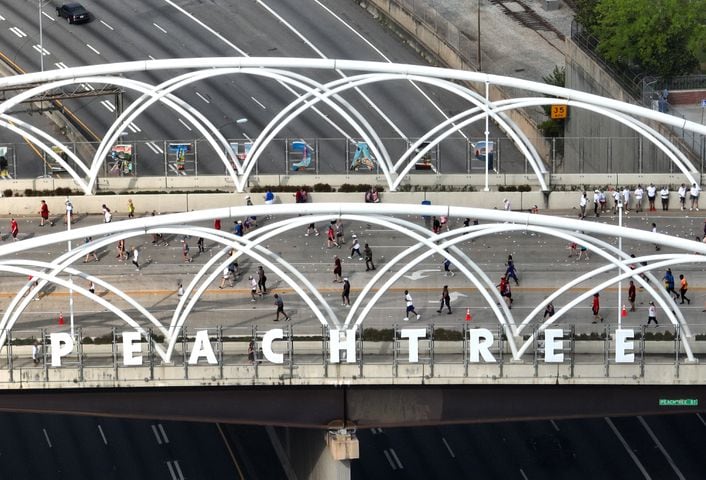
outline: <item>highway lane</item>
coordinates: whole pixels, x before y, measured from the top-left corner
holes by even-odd
[[[327,12],[314,4],[305,10],[307,22],[302,23],[300,11],[286,11],[283,15],[288,21],[301,24],[293,32],[281,25],[276,17],[286,5],[277,4],[273,14],[256,3],[234,6],[231,2],[223,2],[219,6],[192,13],[208,26],[202,26],[197,21],[168,3],[148,7],[143,2],[124,5],[87,5],[97,17],[89,25],[73,26],[48,20],[45,30],[45,48],[51,52],[49,63],[68,65],[147,58],[202,56],[237,54],[241,51],[261,55],[276,53],[294,56],[313,56],[312,46],[302,42],[295,34],[314,37],[312,43],[329,57],[358,55],[352,58],[380,59],[379,55],[357,36],[353,35]],[[291,99],[291,95],[263,82],[240,78],[207,82],[179,93],[189,102],[202,108],[217,126],[231,124],[238,118],[249,118],[246,128],[231,131],[241,139],[254,138],[270,116]],[[404,110],[393,121],[418,133],[441,116],[424,100],[409,102],[414,89],[381,86],[365,90],[392,117],[394,110]],[[127,139],[131,141],[159,138],[187,140],[196,136],[170,112],[157,107],[136,121],[140,129],[130,129]],[[358,7],[334,5],[334,10],[345,10],[346,18],[355,15],[354,24],[365,28],[366,40],[376,40],[381,47],[398,52],[397,57],[386,52],[392,60],[419,63],[414,54],[402,46],[391,48],[394,38]],[[311,113],[280,134],[287,137],[322,138],[352,134],[350,128],[332,129],[318,115]],[[113,115],[105,98],[68,102],[98,133],[103,132]],[[163,147],[158,143],[156,148],[138,144],[137,162],[139,174],[164,174]],[[346,163],[327,159],[341,154],[341,147],[324,145],[321,149],[321,172],[340,171]],[[465,170],[465,146],[442,147],[444,169],[452,169],[451,157]],[[281,171],[281,149],[271,149],[259,170],[264,173]],[[33,31],[34,9],[26,5],[22,18],[17,19],[23,29]],[[199,173],[222,173],[222,165],[199,165]],[[31,65],[38,62],[32,56],[33,49],[23,48],[27,55],[17,61]],[[369,120],[384,133],[385,123],[372,113]],[[448,105],[456,105],[458,101],[430,92]],[[260,35],[251,35],[255,30],[268,33],[268,42],[263,42]],[[401,153],[401,145],[394,141],[389,148],[394,153]],[[322,109],[333,120],[337,114]],[[209,27],[221,36],[213,35]],[[85,45],[91,45],[99,54]]]

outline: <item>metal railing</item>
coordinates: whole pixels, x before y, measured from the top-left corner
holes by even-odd
[[[679,382],[683,368],[691,368],[690,378],[706,376],[706,367],[698,361],[706,356],[706,335],[700,333],[690,340],[697,362],[689,362],[683,350],[680,327],[670,326],[642,326],[634,329],[631,352],[635,360],[624,364],[616,360],[616,327],[608,324],[599,326],[555,325],[551,328],[563,330],[562,347],[552,349],[552,353],[564,355],[561,361],[547,362],[544,332],[536,328],[522,335],[526,338],[533,334],[533,346],[519,359],[513,358],[501,327],[488,325],[494,339],[488,350],[494,361],[472,360],[469,332],[479,325],[466,324],[453,326],[414,326],[427,330],[418,343],[418,360],[410,362],[410,341],[403,336],[403,326],[397,325],[386,331],[359,330],[355,333],[355,358],[347,359],[345,350],[341,351],[340,363],[332,363],[328,328],[284,325],[281,338],[272,343],[272,351],[282,355],[282,363],[272,363],[263,352],[263,339],[268,330],[256,325],[245,327],[217,327],[206,329],[213,357],[210,363],[204,353],[195,362],[191,357],[195,349],[196,329],[186,327],[178,335],[175,350],[169,362],[164,362],[155,352],[155,345],[164,341],[151,331],[137,345],[137,356],[143,356],[139,366],[126,366],[122,334],[115,329],[78,328],[72,351],[61,358],[61,366],[52,366],[52,347],[48,329],[8,332],[8,341],[0,361],[0,384],[7,388],[35,383],[47,386],[70,383],[109,384],[118,386],[123,382],[162,382],[209,381],[238,384],[276,379],[309,383],[326,382],[343,377],[358,379],[446,378],[467,383],[489,377],[519,381],[559,375],[564,379],[648,379],[658,382]]]

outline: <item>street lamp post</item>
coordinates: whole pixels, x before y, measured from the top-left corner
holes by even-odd
[[[618,328],[621,329],[622,327],[622,303],[621,299],[622,289],[622,281],[618,282],[617,295],[617,309],[618,315],[617,319],[618,323]],[[618,217],[619,222],[618,226],[622,228],[623,212],[623,202],[621,199],[617,204],[619,219]],[[622,251],[622,234],[618,234],[618,248],[621,253]],[[618,270],[618,275],[622,274],[622,271]]]
[[[74,304],[73,299],[72,276],[73,275],[69,274],[69,305],[70,323],[70,327],[71,337],[74,338]],[[71,227],[73,206],[68,196],[65,203],[66,215],[67,232],[71,232]],[[69,253],[72,249],[72,243],[70,239],[67,242]]]

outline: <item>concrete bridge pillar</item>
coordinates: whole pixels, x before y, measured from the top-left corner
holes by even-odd
[[[351,476],[351,460],[358,458],[358,441],[354,433],[345,430],[333,431],[325,431],[314,429],[278,428],[274,429],[276,438],[271,438],[276,450],[282,453],[281,459],[289,480],[349,480]]]

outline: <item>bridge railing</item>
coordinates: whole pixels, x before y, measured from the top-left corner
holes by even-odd
[[[265,340],[272,330],[271,326],[218,327],[206,329],[184,328],[176,337],[172,356],[166,361],[157,353],[157,346],[165,347],[164,338],[151,330],[146,337],[127,346],[122,332],[114,328],[77,328],[73,348],[61,357],[59,366],[54,366],[52,334],[62,333],[57,329],[9,330],[7,345],[0,355],[0,388],[24,388],[30,384],[56,388],[70,384],[108,386],[157,383],[178,384],[203,383],[234,384],[286,382],[314,384],[350,380],[378,383],[383,382],[449,381],[463,383],[476,383],[489,381],[534,382],[556,377],[566,381],[605,381],[628,380],[672,383],[702,378],[706,370],[698,361],[706,357],[706,334],[697,334],[690,340],[696,362],[688,360],[681,339],[681,328],[669,325],[634,327],[630,347],[624,352],[635,356],[630,362],[620,361],[616,355],[618,340],[615,325],[555,325],[551,328],[561,330],[560,343],[548,347],[544,330],[528,330],[515,341],[532,339],[530,348],[519,358],[513,357],[508,339],[497,325],[479,325],[469,322],[463,325],[395,325],[387,330],[357,330],[351,358],[346,349],[340,350],[340,364],[332,357],[331,338],[336,332],[324,327],[283,325],[269,352]],[[486,328],[493,337],[487,346],[488,357],[473,358],[474,343],[471,332]],[[409,328],[418,328],[417,358],[413,358]],[[706,331],[698,326],[692,326],[693,331]],[[281,360],[272,359],[279,353]]]

